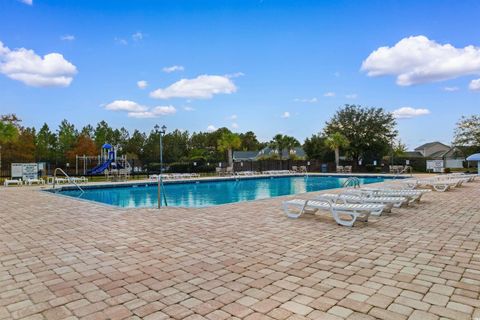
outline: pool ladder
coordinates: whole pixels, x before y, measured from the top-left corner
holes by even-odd
[[[56,183],[57,171],[60,171],[66,178],[67,176],[67,180],[75,185],[82,193],[83,195],[84,191],[72,178],[71,180],[71,178],[64,170],[60,168],[56,168],[54,171],[53,188],[54,189],[55,189]]]
[[[352,186],[354,188],[360,188],[360,183],[361,185],[360,179],[356,177],[350,177],[343,183],[342,187],[347,187]]]

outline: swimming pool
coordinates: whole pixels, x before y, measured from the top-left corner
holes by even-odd
[[[319,176],[285,176],[283,177],[261,177],[237,179],[211,180],[201,180],[190,182],[169,182],[164,184],[164,189],[168,206],[181,207],[203,207],[275,197],[336,188],[340,188],[349,177]],[[78,189],[68,188],[62,188],[58,193],[62,195],[93,201],[125,208],[154,207],[158,206],[157,197],[157,183],[146,183],[117,186],[101,187],[97,186],[83,187],[85,192],[82,194]],[[381,177],[359,177],[362,184],[381,182],[389,178]]]

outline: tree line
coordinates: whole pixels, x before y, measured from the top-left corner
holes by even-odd
[[[360,160],[367,164],[393,153],[405,151],[405,146],[397,139],[398,133],[394,116],[382,108],[364,107],[357,105],[345,105],[338,110],[319,132],[306,139],[301,144],[295,137],[279,134],[275,135],[270,142],[260,142],[254,132],[234,133],[227,128],[221,128],[212,132],[189,132],[176,129],[163,135],[164,159],[165,163],[196,161],[216,162],[223,161],[232,162],[232,150],[256,151],[268,146],[277,152],[270,153],[266,158],[281,159],[284,153],[289,158],[297,157],[287,151],[302,146],[308,159],[339,162],[340,153],[357,164]],[[0,145],[4,160],[17,161],[40,161],[58,165],[62,165],[75,160],[75,155],[83,155],[94,156],[99,154],[101,146],[106,142],[119,147],[119,153],[130,159],[139,160],[143,163],[159,162],[159,131],[153,130],[147,133],[136,130],[129,132],[125,127],[113,128],[105,121],[101,121],[94,126],[88,125],[78,129],[69,121],[63,120],[55,130],[45,123],[40,129],[22,126],[21,120],[16,116],[11,114],[0,116]],[[456,127],[455,138],[458,143],[480,146],[480,116],[474,116],[470,118],[462,118]]]

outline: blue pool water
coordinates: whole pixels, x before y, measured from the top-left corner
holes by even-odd
[[[267,198],[342,187],[348,177],[304,176],[267,177],[247,179],[212,181],[205,181],[182,183],[165,183],[164,188],[168,206],[183,207],[202,207]],[[157,197],[157,185],[153,183],[140,185],[126,185],[114,187],[84,187],[85,192],[81,194],[78,190],[61,190],[60,194],[122,207],[154,207],[158,206]],[[382,177],[359,177],[362,184],[381,182],[387,179]]]

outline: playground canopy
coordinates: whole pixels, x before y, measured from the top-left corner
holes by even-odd
[[[475,153],[477,154],[473,154],[466,158],[467,161],[480,161],[480,153]]]
[[[112,146],[110,144],[106,143],[101,147],[104,149],[112,149]]]

